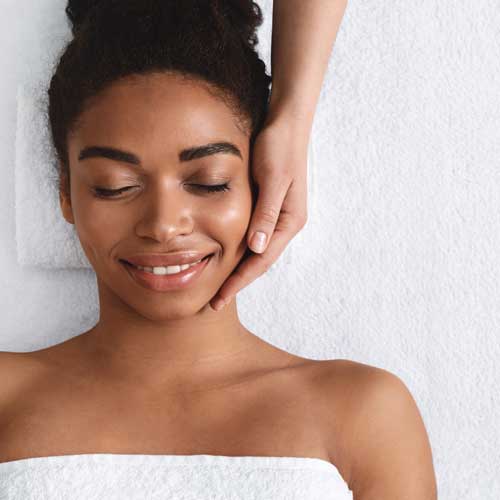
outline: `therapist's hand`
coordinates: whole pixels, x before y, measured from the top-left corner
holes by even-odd
[[[254,180],[258,187],[258,196],[246,236],[249,248],[248,255],[243,257],[233,272],[226,280],[210,302],[212,308],[218,311],[217,303],[221,298],[226,304],[242,289],[266,272],[278,258],[291,240],[305,226],[307,219],[307,153],[310,129],[293,120],[284,118],[277,118],[265,125],[256,137],[249,166]],[[261,248],[252,238],[256,232],[263,232],[267,237]]]

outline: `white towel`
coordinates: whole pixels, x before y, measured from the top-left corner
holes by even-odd
[[[207,455],[163,455],[84,454],[33,458],[0,463],[0,500],[123,500],[156,500],[318,500],[352,500],[352,493],[334,465],[322,459],[293,457],[231,456]]]
[[[21,84],[17,92],[16,160],[15,167],[16,238],[18,262],[21,267],[64,268],[91,267],[89,262],[81,247],[75,228],[63,218],[59,203],[59,196],[57,186],[56,156],[50,139],[44,107],[46,99],[46,89],[37,82]]]

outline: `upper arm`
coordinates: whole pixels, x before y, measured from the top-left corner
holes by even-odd
[[[365,388],[359,396],[362,401],[353,424],[353,435],[351,454],[354,459],[352,466],[352,488],[355,500],[437,500],[437,488],[433,465],[431,449],[426,430],[417,406],[409,390],[400,378],[388,371],[376,367]]]

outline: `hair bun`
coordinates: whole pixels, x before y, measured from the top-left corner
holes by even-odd
[[[216,7],[222,11],[227,18],[230,24],[237,30],[244,41],[252,47],[254,47],[258,44],[258,40],[256,30],[263,22],[263,17],[262,10],[256,2],[249,0],[214,0]]]
[[[74,35],[83,23],[90,11],[91,11],[99,4],[103,3],[103,0],[68,0],[67,6],[65,11],[69,19],[72,24],[72,29]]]

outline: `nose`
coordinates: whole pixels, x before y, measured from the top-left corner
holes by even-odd
[[[194,225],[193,210],[193,200],[189,197],[190,195],[178,181],[165,179],[149,186],[148,192],[143,195],[144,201],[136,228],[136,232],[139,237],[150,238],[160,242],[164,242],[183,234],[190,234],[193,230]]]

